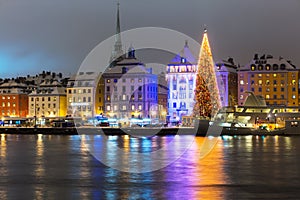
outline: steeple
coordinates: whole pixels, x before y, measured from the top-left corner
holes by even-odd
[[[116,61],[114,60],[118,59],[123,56],[122,44],[121,40],[121,36],[120,19],[120,13],[119,8],[120,4],[118,1],[117,6],[117,19],[116,28],[115,41],[114,48],[111,55],[110,63]]]

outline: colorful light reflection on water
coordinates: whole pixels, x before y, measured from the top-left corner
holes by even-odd
[[[111,136],[104,140],[103,136],[89,136],[83,139],[79,136],[11,135],[1,135],[0,164],[0,199],[58,199],[117,199],[235,199],[288,198],[299,197],[300,174],[298,170],[300,166],[300,137],[267,137],[263,138],[259,136],[238,137],[219,137],[217,145],[205,158],[199,159],[200,152],[205,138],[196,137],[192,147],[186,151],[182,157],[167,167],[153,172],[143,173],[125,173],[105,166],[95,159],[86,149],[86,140],[92,141],[93,148],[105,150],[107,159],[114,161],[115,152],[111,151],[111,146],[117,146],[127,152],[126,156],[122,158],[124,162],[134,162],[136,158],[129,153],[139,151],[149,153],[158,149],[175,139],[175,148],[164,152],[162,159],[173,156],[175,151],[181,148],[187,136],[180,136],[179,138],[169,137],[135,138],[127,136],[120,137]],[[144,164],[154,165],[147,159]]]

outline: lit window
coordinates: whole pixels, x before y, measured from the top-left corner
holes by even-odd
[[[106,82],[109,83],[112,81],[109,79],[108,78]]]
[[[110,111],[111,110],[111,106],[109,105],[107,105],[107,110]]]
[[[292,82],[293,86],[294,85],[296,84],[296,80],[293,79]]]
[[[262,85],[262,80],[260,80],[258,81],[259,85]]]
[[[142,110],[142,105],[140,103],[138,106],[139,111],[140,110]]]
[[[296,95],[292,95],[292,99],[296,99]]]
[[[127,106],[126,105],[122,105],[122,110],[126,110],[127,108]]]
[[[262,74],[258,74],[258,77],[262,77]]]
[[[266,99],[270,99],[270,95],[268,93],[266,96]]]
[[[135,105],[132,105],[131,108],[131,110],[135,110]]]
[[[277,77],[277,74],[275,73],[274,72],[273,77]]]
[[[240,84],[243,85],[244,85],[244,80],[240,80]]]
[[[242,100],[243,99],[243,95],[240,95],[240,99]]]

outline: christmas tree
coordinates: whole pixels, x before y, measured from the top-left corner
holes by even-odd
[[[195,98],[194,113],[193,111],[195,117],[210,117],[208,118],[214,117],[217,113],[221,106],[218,87],[217,84],[216,76],[214,68],[214,64],[210,46],[207,34],[207,30],[205,28],[201,46],[198,63],[198,68],[195,93]]]

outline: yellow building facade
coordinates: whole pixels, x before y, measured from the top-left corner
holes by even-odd
[[[265,100],[267,105],[290,106],[299,106],[299,71],[291,62],[286,60],[282,58],[276,59],[271,56],[263,56],[259,58],[258,55],[255,55],[253,60],[249,64],[245,66],[240,68],[238,72],[238,103],[240,106],[244,106],[246,98],[249,95],[248,92],[252,92],[257,96],[261,96]]]

